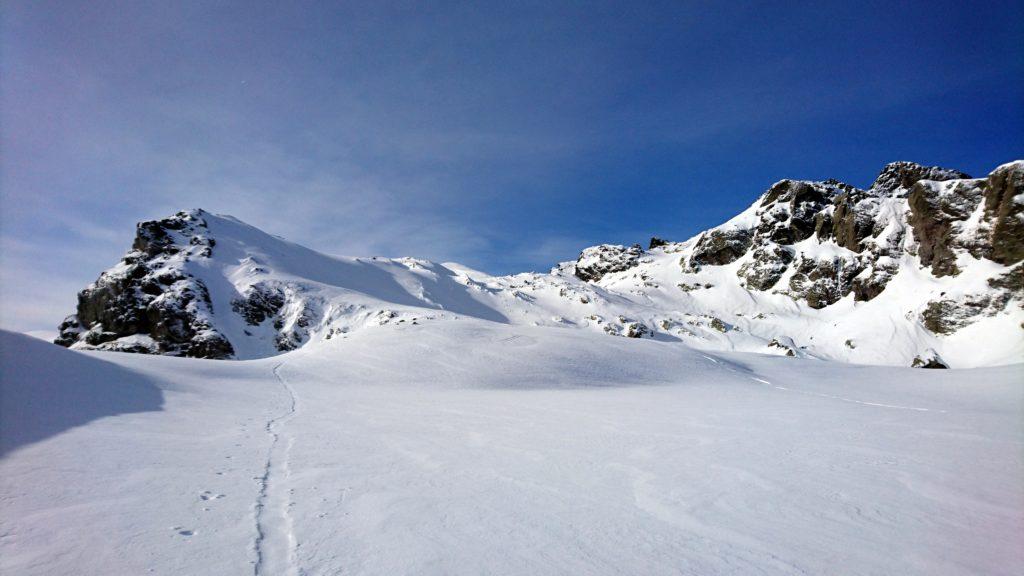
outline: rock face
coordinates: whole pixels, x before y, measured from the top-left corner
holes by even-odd
[[[180,212],[169,219],[139,223],[132,249],[116,267],[102,273],[95,282],[79,293],[77,312],[62,321],[57,344],[118,351],[177,355],[208,358],[228,358],[234,355],[232,344],[212,325],[212,306],[207,285],[186,272],[187,263],[210,257],[216,241],[208,237],[203,211]]]
[[[918,255],[922,264],[930,267],[935,276],[955,275],[959,273],[956,263],[956,248],[972,249],[976,256],[991,255],[991,245],[972,234],[962,239],[961,226],[977,209],[983,199],[984,181],[972,180],[947,182],[919,181],[912,188],[908,198],[910,209],[909,221],[918,244]]]
[[[696,289],[723,285],[717,269],[735,276],[738,285],[750,294],[762,293],[785,296],[813,310],[826,310],[844,300],[853,305],[878,299],[898,276],[904,280],[897,297],[903,315],[936,339],[947,338],[983,319],[1006,314],[1010,307],[1024,308],[1024,160],[999,166],[985,178],[972,178],[962,171],[897,161],[884,166],[870,187],[863,189],[836,180],[816,181],[783,180],[771,186],[749,209],[723,225],[703,232],[684,244],[653,242],[667,254],[677,254],[682,281],[671,282],[696,302],[714,298],[714,291]],[[634,287],[618,277],[606,283],[601,270],[623,270],[638,265],[632,260],[608,258],[602,269],[585,269],[579,278],[646,297],[652,284],[642,264],[633,276],[639,279]],[[908,280],[906,275],[923,273],[933,279],[956,279],[968,269],[973,271],[951,291],[926,289],[930,280]],[[937,367],[945,362],[920,351],[918,366]],[[737,301],[716,302],[715,313]]]
[[[1024,259],[1024,162],[1016,162],[999,167],[993,172],[985,182],[985,200],[984,219],[991,224],[991,253],[990,258],[994,261],[1007,265],[1012,265]]]
[[[779,244],[792,244],[809,238],[822,226],[819,216],[827,206],[831,205],[840,193],[854,190],[853,187],[836,181],[818,182],[809,182],[785,180],[776,184],[766,192],[760,204],[762,216],[756,230],[756,235],[759,240],[768,241]]]

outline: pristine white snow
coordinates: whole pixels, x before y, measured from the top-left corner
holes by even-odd
[[[21,575],[224,574],[1019,574],[1024,562],[1024,364],[972,370],[912,370],[739,353],[705,353],[668,341],[608,337],[604,333],[441,317],[418,325],[390,323],[312,343],[292,353],[258,360],[232,362],[66,350],[26,336],[2,332],[0,367],[0,573]]]

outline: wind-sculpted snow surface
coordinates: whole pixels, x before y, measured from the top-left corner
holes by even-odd
[[[38,442],[94,420],[114,415],[161,410],[163,402],[161,391],[151,380],[123,368],[106,357],[87,356],[66,351],[25,335],[0,331],[0,456],[26,445]]]
[[[666,340],[614,338],[594,332],[447,318],[413,324],[394,322],[317,341],[275,358],[238,362],[59,350],[68,366],[101,362],[118,370],[99,375],[149,382],[163,395],[160,409],[119,411],[30,441],[0,459],[0,573],[25,575],[424,574],[798,574],[1013,575],[1024,565],[1024,459],[1020,423],[1024,417],[1024,366],[943,371],[846,365],[798,358],[702,352]],[[94,378],[46,371],[51,359],[29,352],[4,359],[4,407],[29,421],[46,413],[50,405],[8,400],[8,391],[29,389],[56,375],[86,393],[112,385]]]
[[[78,311],[63,322],[58,343],[75,348],[236,359],[266,357],[368,328],[472,318],[516,325],[545,326],[672,342],[709,351],[744,351],[850,362],[935,368],[989,366],[1018,362],[1024,353],[1024,160],[997,167],[988,177],[974,179],[954,170],[898,162],[887,165],[867,190],[833,180],[819,182],[784,180],[772,186],[740,216],[684,242],[653,241],[650,248],[601,245],[584,249],[577,260],[560,264],[549,272],[494,277],[459,266],[412,259],[329,257],[271,236],[234,219],[194,209],[160,221],[140,223],[132,252],[79,295]]]

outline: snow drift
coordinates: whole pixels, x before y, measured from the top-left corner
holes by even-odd
[[[0,330],[0,456],[26,445],[37,442],[100,418],[122,414],[160,410],[163,404],[161,390],[148,379],[100,357],[69,352],[28,336]]]

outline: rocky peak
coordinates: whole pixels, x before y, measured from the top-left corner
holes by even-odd
[[[936,166],[928,167],[910,161],[898,161],[887,164],[878,175],[871,187],[872,190],[884,192],[901,197],[906,195],[916,182],[923,180],[942,181],[957,179],[970,179],[969,175],[959,171]]]
[[[652,250],[656,248],[667,246],[670,242],[659,237],[651,237],[648,246],[648,250]]]
[[[213,327],[211,302],[207,285],[187,271],[187,262],[211,257],[215,241],[209,235],[204,211],[192,210],[178,213],[169,218],[138,223],[132,248],[116,266],[102,273],[97,280],[79,293],[76,313],[62,321],[56,342],[61,345],[121,351],[155,353],[214,358],[230,357],[235,352],[227,338]]]
[[[207,232],[206,212],[201,209],[195,209],[187,211],[181,211],[171,217],[159,220],[141,222],[137,224],[136,236],[132,246],[133,250],[145,253],[148,257],[153,257],[163,254],[173,254],[178,252],[182,246],[208,244],[204,240],[208,239]]]

